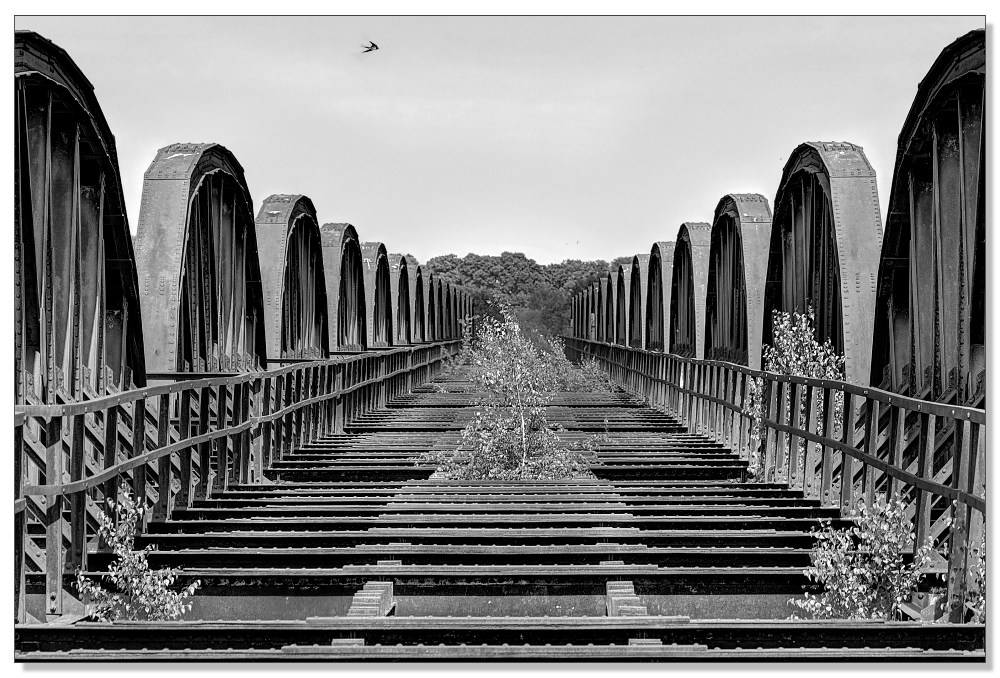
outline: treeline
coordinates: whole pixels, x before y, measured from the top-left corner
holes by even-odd
[[[507,302],[515,311],[523,331],[537,343],[543,335],[556,336],[570,330],[570,301],[571,297],[602,276],[612,267],[631,263],[631,256],[617,258],[609,262],[603,260],[585,261],[569,259],[559,263],[542,265],[527,257],[522,253],[504,252],[499,256],[469,254],[461,258],[451,254],[431,258],[423,268],[444,280],[465,287],[473,296],[477,314],[496,316],[485,302],[495,295]]]

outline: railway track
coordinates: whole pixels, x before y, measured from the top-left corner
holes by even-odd
[[[460,381],[426,386],[354,421],[345,432],[308,445],[272,465],[269,485],[232,485],[226,493],[173,512],[167,522],[151,524],[140,545],[151,545],[151,564],[185,568],[178,585],[197,578],[203,583],[184,622],[102,624],[84,621],[16,626],[16,657],[21,661],[186,659],[202,661],[413,660],[810,661],[984,660],[985,626],[976,625],[788,620],[788,599],[814,587],[801,572],[809,564],[810,528],[838,514],[780,484],[747,483],[743,461],[705,437],[686,432],[678,421],[623,394],[561,394],[548,413],[570,439],[602,433],[592,459],[595,480],[505,483],[438,480],[420,460],[421,453],[456,445],[474,397]],[[347,616],[358,593],[375,583],[391,591],[392,616]],[[633,591],[636,605],[611,605],[612,588],[622,585]],[[92,553],[87,565],[95,577],[110,564],[107,554]],[[28,575],[29,596],[39,594],[40,578]]]

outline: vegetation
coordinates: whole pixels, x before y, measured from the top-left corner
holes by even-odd
[[[810,306],[805,313],[775,311],[772,317],[773,345],[764,345],[764,370],[775,374],[837,380],[845,380],[845,358],[837,354],[832,344],[828,341],[821,343],[816,340],[814,311]],[[766,440],[763,416],[763,378],[751,378],[748,382],[748,396],[743,412],[752,418],[748,453],[750,473],[762,482],[768,482],[771,478],[765,478],[761,443]],[[837,427],[832,433],[837,437],[843,416],[843,393],[836,393],[834,405]],[[805,421],[805,398],[797,415],[801,423]],[[823,396],[821,392],[815,402],[818,411],[823,412]],[[786,393],[785,408],[790,407],[791,388]],[[823,435],[823,423],[820,419],[818,423],[818,433]],[[804,441],[799,440],[800,447],[805,445]],[[796,458],[803,458],[800,453]]]
[[[429,452],[422,456],[422,462],[438,465],[437,476],[451,479],[540,480],[593,477],[586,460],[586,452],[593,447],[586,444],[573,445],[560,441],[557,427],[548,424],[545,408],[553,391],[594,379],[592,371],[581,377],[572,377],[566,372],[575,370],[563,354],[539,351],[522,331],[516,316],[508,304],[502,302],[495,305],[499,320],[491,314],[481,322],[476,340],[463,346],[470,379],[481,396],[478,402],[475,420],[463,430],[459,450]]]
[[[920,570],[931,562],[933,547],[930,538],[918,548],[912,561],[905,564],[903,555],[916,540],[912,523],[905,515],[905,505],[897,494],[888,502],[881,495],[873,506],[867,506],[863,498],[851,515],[855,525],[841,530],[832,529],[830,521],[824,521],[821,529],[812,531],[818,542],[811,556],[812,566],[804,571],[809,580],[824,584],[824,592],[817,596],[806,592],[804,600],[794,599],[789,601],[813,618],[868,619],[894,620],[901,618],[900,605],[909,599],[925,574]]]
[[[125,492],[117,504],[112,503],[115,513],[114,517],[101,512],[99,516],[99,536],[110,545],[116,557],[104,579],[109,580],[115,590],[111,592],[77,572],[77,587],[87,604],[87,614],[101,621],[112,622],[122,619],[159,621],[176,618],[191,609],[191,603],[184,603],[201,584],[198,580],[178,592],[170,590],[181,570],[170,568],[151,570],[147,560],[148,546],[137,552],[134,547],[137,526],[145,510]]]
[[[424,275],[432,273],[444,280],[468,289],[478,311],[499,321],[502,317],[495,306],[491,306],[489,302],[495,295],[504,300],[513,310],[521,324],[522,332],[540,349],[545,346],[544,337],[568,333],[570,329],[570,310],[572,297],[621,263],[631,263],[632,256],[620,257],[609,262],[602,260],[591,261],[569,260],[544,266],[520,253],[504,252],[499,256],[483,256],[470,253],[464,257],[448,255],[431,258],[423,267]]]

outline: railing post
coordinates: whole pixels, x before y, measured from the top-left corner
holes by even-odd
[[[63,614],[63,588],[64,562],[63,539],[64,526],[63,511],[63,496],[57,495],[43,498],[46,502],[45,519],[46,541],[46,555],[45,559],[46,573],[45,582],[46,614],[48,622]],[[62,480],[63,466],[62,416],[54,416],[44,425],[45,445],[45,480],[48,485],[60,484]]]
[[[86,571],[86,528],[87,518],[86,505],[87,495],[85,491],[71,493],[69,498],[70,518],[70,544],[67,550],[64,570],[66,574],[74,574],[77,568]],[[84,479],[85,459],[85,440],[84,436],[85,420],[86,414],[79,414],[71,417],[70,481],[78,481]]]
[[[211,496],[216,496],[225,490],[228,480],[228,449],[229,445],[228,436],[224,436],[213,441],[216,463],[211,482]],[[226,428],[227,416],[227,407],[228,386],[221,383],[218,387],[217,396],[216,431]]]
[[[783,475],[780,470],[783,464],[787,434],[768,427],[766,439],[765,475],[769,482],[783,482]],[[765,421],[770,421],[783,425],[785,417],[786,385],[783,381],[769,381],[770,385],[768,411]]]
[[[800,454],[799,449],[803,439],[795,433],[802,429],[802,420],[803,390],[808,389],[806,385],[789,382],[789,386],[792,390],[791,397],[791,407],[788,414],[788,424],[793,430],[789,437],[788,456],[788,481],[791,488],[798,488],[800,479],[799,466],[800,459],[804,460]]]
[[[819,494],[822,506],[831,506],[835,504],[833,493],[833,472],[839,453],[829,446],[822,446],[821,477]],[[826,387],[823,392],[823,427],[824,437],[835,440],[836,414],[836,399],[840,392]]]
[[[878,457],[879,449],[878,443],[880,404],[876,398],[865,398],[866,411],[864,423],[864,438],[865,442],[864,449],[867,454],[873,457]],[[869,507],[874,504],[875,498],[876,474],[877,470],[875,466],[866,462],[863,466],[863,493],[866,503]]]
[[[952,505],[953,521],[950,532],[948,579],[948,621],[952,623],[963,623],[965,616],[965,605],[968,575],[969,527],[970,508],[967,504],[957,502]],[[972,423],[967,420],[955,420],[955,435],[954,454],[952,470],[952,487],[957,490],[971,493],[972,489],[970,482],[970,462],[972,446]]]
[[[271,442],[273,427],[270,421],[263,421],[259,429],[254,448],[255,479],[258,483],[262,482],[264,469],[270,469]],[[258,408],[259,416],[265,417],[271,413],[272,381],[271,376],[264,376],[261,381],[261,391],[258,401]]]
[[[211,461],[211,451],[212,445],[211,441],[204,441],[198,445],[198,481],[194,488],[194,501],[200,501],[206,499],[210,491]],[[210,428],[211,404],[211,386],[203,386],[199,393],[199,413],[198,434],[203,435],[209,432]]]
[[[163,522],[168,518],[172,470],[171,455],[168,454],[160,457],[157,461],[157,499],[153,507],[152,520],[156,522]],[[169,442],[170,406],[170,393],[163,393],[158,397],[157,434],[157,448],[164,448]]]
[[[846,453],[842,453],[841,468],[840,504],[842,515],[850,511],[854,505],[854,457]],[[855,418],[854,407],[856,396],[852,393],[845,393],[843,420],[842,442],[849,447],[854,447]]]
[[[190,504],[192,469],[191,457],[192,451],[190,447],[186,447],[178,452],[179,470],[179,488],[174,498],[175,508],[188,508]],[[191,389],[185,389],[180,393],[179,404],[179,440],[187,440],[190,436],[191,402]]]
[[[133,409],[132,446],[132,458],[144,455],[147,451],[146,418],[146,398],[140,398],[135,401]],[[144,508],[147,506],[147,464],[143,463],[132,470],[132,487],[133,497],[137,505]],[[143,532],[145,520],[148,514],[144,513],[144,518],[137,527],[137,532]]]

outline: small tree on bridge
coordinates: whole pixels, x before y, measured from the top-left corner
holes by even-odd
[[[460,450],[427,453],[421,461],[438,464],[438,474],[451,479],[529,480],[593,477],[581,452],[586,446],[565,444],[559,440],[557,432],[547,421],[545,407],[560,381],[557,371],[553,370],[551,357],[543,355],[523,333],[514,313],[508,304],[497,303],[500,318],[486,317],[481,324],[476,339],[468,349],[471,382],[481,394],[474,421],[462,431]]]

